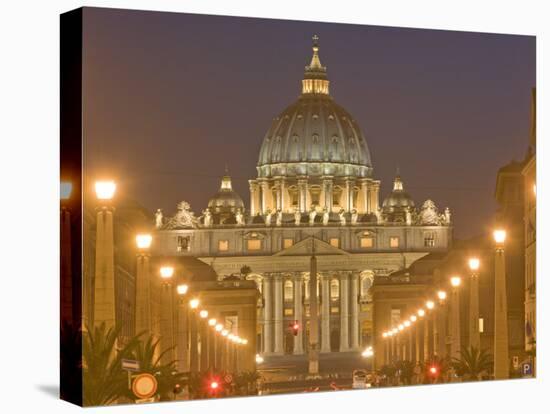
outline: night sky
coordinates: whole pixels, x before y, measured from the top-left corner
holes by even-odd
[[[171,216],[178,201],[187,200],[198,216],[216,190],[227,163],[234,186],[249,207],[248,179],[255,178],[259,148],[272,119],[299,96],[304,69],[311,56],[311,35],[320,36],[320,59],[327,68],[333,98],[354,116],[366,136],[373,163],[375,177],[382,180],[381,201],[390,192],[395,171],[399,166],[405,188],[419,205],[429,197],[441,208],[451,207],[457,238],[472,237],[486,230],[497,207],[493,198],[497,169],[514,159],[522,160],[528,145],[531,88],[535,86],[535,37],[274,20],[99,9],[86,9],[84,24],[84,124],[86,173],[88,177],[111,176],[118,180],[120,194],[134,199],[152,211],[159,207]]]

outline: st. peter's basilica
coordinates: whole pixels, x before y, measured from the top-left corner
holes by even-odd
[[[431,199],[417,205],[406,191],[406,183],[397,172],[391,192],[379,203],[380,181],[376,179],[367,143],[356,119],[331,98],[326,67],[321,65],[318,42],[315,36],[311,61],[306,67],[299,98],[274,118],[261,143],[257,166],[257,176],[249,180],[250,204],[247,208],[241,196],[234,191],[229,174],[222,177],[220,188],[200,214],[195,214],[187,202],[180,202],[174,215],[169,217],[157,210],[154,254],[163,257],[194,256],[212,267],[220,279],[244,278],[255,281],[261,294],[257,307],[258,323],[257,336],[258,352],[272,356],[288,354],[303,355],[307,353],[311,299],[310,284],[310,259],[313,253],[317,260],[317,283],[316,302],[319,306],[319,349],[320,353],[339,352],[357,352],[372,341],[372,310],[369,289],[374,279],[387,277],[392,272],[406,268],[428,253],[447,251],[453,239],[450,209],[439,210]],[[288,326],[296,321],[302,327],[295,336]],[[398,321],[401,315],[390,315]]]

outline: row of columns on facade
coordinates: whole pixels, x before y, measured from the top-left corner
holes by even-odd
[[[263,284],[264,312],[263,325],[263,353],[279,355],[284,354],[284,333],[286,328],[284,324],[284,307],[283,286],[284,278],[283,274],[272,273],[264,275]],[[359,272],[339,272],[340,300],[340,352],[359,350]],[[320,352],[331,352],[330,337],[330,316],[331,312],[330,287],[330,280],[334,276],[320,273],[321,293],[320,320]],[[293,274],[293,320],[297,320],[301,327],[305,326],[304,305],[302,301],[303,295],[303,276],[302,272]],[[304,354],[304,330],[302,327],[294,338],[293,354]],[[312,292],[309,299],[313,298]]]
[[[266,179],[249,180],[251,200],[250,212],[252,216],[259,214],[266,214],[268,210],[280,210],[284,212],[293,212],[294,207],[290,206],[287,180],[283,178],[279,178],[270,181]],[[375,213],[379,205],[379,195],[380,181],[365,178],[356,180],[346,177],[343,181],[342,198],[340,204],[345,211],[351,212],[354,208],[361,214]],[[319,197],[319,205],[322,210],[326,207],[328,211],[332,211],[334,204],[334,177],[321,177],[321,189]],[[297,178],[298,210],[303,213],[308,212],[312,204],[309,180]],[[359,187],[356,206],[353,205],[354,191],[355,186]]]

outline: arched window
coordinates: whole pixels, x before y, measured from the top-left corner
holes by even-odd
[[[284,300],[287,301],[292,301],[294,297],[293,284],[294,283],[290,280],[286,280],[284,283]]]
[[[330,294],[331,300],[337,300],[339,297],[339,281],[336,279],[332,279],[330,283]]]

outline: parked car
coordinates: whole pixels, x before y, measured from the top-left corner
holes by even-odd
[[[364,370],[354,370],[352,374],[352,389],[365,389],[370,387],[370,385],[367,381],[367,372]]]

